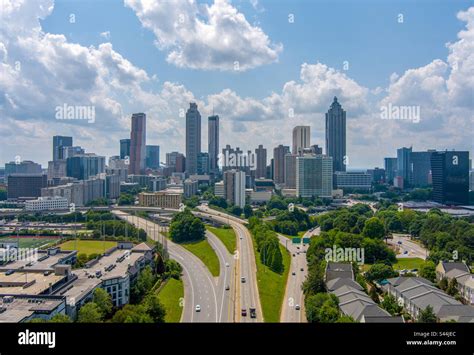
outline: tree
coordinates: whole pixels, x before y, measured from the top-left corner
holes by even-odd
[[[128,304],[120,310],[116,312],[111,321],[114,323],[153,323],[153,319],[147,312],[147,308],[143,305],[136,305]]]
[[[448,286],[446,290],[446,293],[454,297],[458,292],[458,284],[457,279],[453,277],[450,281],[449,280]]]
[[[367,280],[373,282],[373,281],[377,281],[389,278],[395,276],[396,274],[391,266],[389,265],[379,263],[371,266],[369,270],[366,272],[365,276]]]
[[[420,323],[435,323],[437,322],[437,318],[433,311],[433,309],[431,305],[428,305],[425,309],[420,311],[419,314],[417,322]]]
[[[282,273],[284,269],[282,255],[279,246],[275,247],[273,253],[272,263],[270,267],[274,272],[278,273]]]
[[[308,296],[318,293],[326,292],[326,286],[324,280],[324,263],[320,262],[315,262],[312,264],[310,264],[307,277],[303,284],[304,293]]]
[[[113,305],[111,296],[103,289],[99,288],[94,291],[93,297],[93,301],[98,307],[100,311],[103,318],[109,314],[112,310]]]
[[[396,299],[393,295],[387,294],[384,298],[380,305],[393,316],[398,315],[401,313],[403,308],[398,303]]]
[[[205,235],[205,227],[199,218],[193,216],[189,210],[185,210],[184,212],[181,212],[175,215],[172,220],[169,233],[171,239],[176,242],[179,243],[191,241],[196,241],[204,239]]]
[[[253,211],[251,206],[247,204],[244,207],[243,212],[246,219],[247,219],[253,215]]]
[[[49,322],[52,323],[72,323],[72,321],[70,317],[65,314],[55,314],[57,315],[53,316]]]
[[[78,319],[77,322],[80,323],[98,323],[102,322],[103,318],[101,311],[97,304],[93,302],[88,302],[80,308],[78,315]]]
[[[154,323],[164,323],[165,317],[166,312],[164,307],[161,303],[157,294],[156,293],[152,293],[145,298],[145,302],[144,302],[147,314],[151,317]]]
[[[374,239],[383,239],[385,236],[385,229],[384,225],[380,220],[378,217],[372,217],[365,221],[364,227],[363,230],[363,235],[369,238]]]
[[[338,302],[337,297],[332,294],[324,293],[317,293],[310,296],[306,299],[305,304],[306,314],[308,322],[313,323],[329,323],[336,322],[339,318]]]
[[[426,262],[420,266],[419,275],[419,276],[427,279],[431,281],[431,282],[435,282],[436,277],[436,273],[435,271],[436,267],[433,261],[428,261]]]
[[[446,290],[448,287],[448,279],[445,277],[444,277],[439,281],[439,285],[438,285],[441,290],[446,291]]]
[[[335,323],[353,323],[355,322],[353,318],[349,316],[343,315],[339,317]]]
[[[135,285],[132,290],[132,299],[133,303],[137,303],[151,290],[154,285],[156,280],[154,275],[150,266],[146,266],[141,272]]]
[[[182,268],[180,264],[177,261],[170,259],[165,262],[165,277],[168,278],[170,277],[179,280],[181,276]]]

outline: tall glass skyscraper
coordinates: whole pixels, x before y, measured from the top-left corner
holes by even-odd
[[[259,145],[257,149],[255,150],[256,156],[256,172],[255,177],[258,178],[265,178],[266,176],[267,156],[267,150],[262,146],[264,145]]]
[[[130,148],[131,140],[129,139],[121,139],[120,142],[120,159],[125,159],[126,157],[130,157]]]
[[[63,147],[71,147],[73,143],[73,138],[68,136],[53,136],[53,161],[64,159],[63,154]]]
[[[292,154],[295,154],[302,155],[303,152],[305,148],[309,148],[310,146],[310,126],[297,126],[293,128],[292,137]]]
[[[201,117],[196,103],[190,103],[190,107],[187,111],[186,116],[186,174],[196,174],[198,169],[198,155],[201,151]]]
[[[160,166],[160,146],[158,145],[147,145],[146,148],[146,168],[153,169],[158,169]]]
[[[133,174],[137,175],[144,174],[146,165],[146,114],[142,113],[134,113],[132,117],[130,145],[130,157],[129,174]]]
[[[346,171],[346,118],[346,113],[338,102],[337,97],[334,97],[334,100],[329,110],[326,114],[325,125],[326,153],[329,156],[333,158],[333,171]]]
[[[208,118],[208,142],[209,164],[209,168],[210,172],[216,173],[218,170],[219,141],[219,115],[214,115],[209,117]]]
[[[432,152],[431,157],[431,165],[433,190],[432,194],[434,202],[450,205],[467,205],[469,201],[469,151],[446,151],[444,152]]]

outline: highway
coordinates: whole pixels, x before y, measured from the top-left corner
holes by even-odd
[[[199,208],[202,214],[207,216],[211,216],[218,222],[228,224],[234,229],[237,239],[237,251],[234,257],[238,260],[236,263],[236,280],[235,301],[236,306],[235,319],[236,322],[263,322],[263,315],[258,290],[256,275],[256,267],[255,256],[252,239],[250,233],[245,226],[246,221],[236,217],[228,215],[224,213],[213,210],[204,205],[200,205]],[[256,318],[250,318],[250,314],[249,310],[251,307],[256,309]],[[243,316],[241,310],[246,308],[247,315]]]
[[[388,244],[398,248],[399,252],[397,255],[397,258],[405,258],[407,257],[412,258],[416,257],[425,260],[429,254],[428,250],[422,246],[412,241],[408,236],[401,234],[394,234],[392,239],[388,239],[387,242]]]
[[[151,238],[163,243],[163,239],[166,244],[170,257],[180,263],[183,268],[183,280],[185,289],[184,306],[181,322],[223,322],[232,321],[232,314],[229,314],[229,308],[226,292],[231,294],[231,291],[225,291],[225,283],[231,279],[230,275],[230,271],[221,272],[220,279],[213,278],[209,271],[202,261],[193,254],[181,246],[168,240],[164,240],[162,235],[159,234],[160,226],[152,222],[142,218],[128,214],[122,211],[116,210],[112,212],[122,219],[126,220],[137,227],[144,229]],[[222,243],[218,239],[211,236],[210,243],[214,247]],[[221,254],[224,247],[222,244],[222,248],[218,247],[217,255]],[[195,309],[198,304],[201,309],[198,313]]]

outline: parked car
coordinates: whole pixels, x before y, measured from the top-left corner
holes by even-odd
[[[245,277],[241,277],[241,282],[244,283],[246,282],[246,278]]]
[[[228,285],[226,285],[225,289],[226,291],[230,290],[230,286]]]
[[[296,310],[300,310],[300,305],[298,304],[296,304],[295,308]]]

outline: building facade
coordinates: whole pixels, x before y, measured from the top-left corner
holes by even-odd
[[[218,165],[219,147],[219,115],[214,115],[209,117],[208,118],[208,142],[209,164],[209,169],[211,173],[217,173],[219,169]]]
[[[187,174],[196,174],[198,167],[198,156],[201,151],[201,116],[198,110],[198,107],[196,103],[190,103],[190,107],[186,113],[186,170],[185,168]]]
[[[296,154],[299,155],[303,154],[304,149],[310,147],[310,126],[297,126],[293,128],[292,137],[292,154]]]
[[[146,164],[146,114],[142,113],[136,113],[132,115],[131,122],[130,154],[129,169],[129,174],[142,174],[145,172]]]
[[[297,197],[321,197],[330,198],[332,197],[333,175],[333,161],[331,157],[320,155],[313,155],[308,154],[296,158],[296,191]]]
[[[449,205],[467,205],[469,202],[469,151],[446,151],[444,152],[433,152],[431,156],[431,165],[433,192],[432,191],[433,200],[436,202]]]
[[[346,171],[346,112],[343,110],[336,97],[334,97],[334,100],[329,110],[326,114],[325,121],[326,154],[333,159],[333,171]]]

